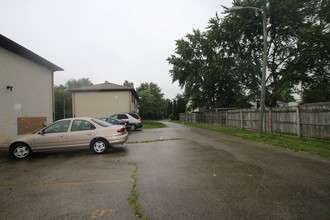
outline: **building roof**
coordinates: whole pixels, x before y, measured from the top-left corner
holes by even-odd
[[[69,89],[69,91],[73,93],[78,92],[102,92],[121,91],[131,91],[138,101],[139,99],[139,98],[134,88],[130,87],[120,86],[122,85],[114,84],[109,82],[105,82],[105,83],[88,86],[77,88]]]
[[[64,69],[52,63],[38,55],[24,47],[6,37],[0,34],[0,47],[1,47],[12,52],[29,60],[34,62],[51,70],[54,72],[57,71],[63,71]]]

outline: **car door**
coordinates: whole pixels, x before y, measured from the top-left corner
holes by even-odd
[[[67,134],[69,126],[70,126],[71,120],[63,120],[54,123],[47,127],[42,130],[42,131],[35,134],[33,142],[33,148],[37,151],[46,151],[51,150],[60,149],[65,147],[67,143]]]
[[[80,119],[75,119],[77,120],[73,120],[72,124],[71,129],[68,133],[67,137],[68,147],[72,148],[76,148],[89,147],[89,145],[92,139],[96,136],[97,130],[95,126],[91,123],[88,121]]]

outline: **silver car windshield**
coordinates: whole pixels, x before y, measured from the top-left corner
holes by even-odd
[[[111,126],[111,124],[105,121],[98,119],[92,119],[92,121],[103,127],[107,127]]]

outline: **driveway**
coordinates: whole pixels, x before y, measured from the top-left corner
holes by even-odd
[[[145,216],[150,219],[330,219],[330,159],[323,158],[234,138],[221,134],[166,122],[167,128],[131,132],[128,143],[103,155],[95,155],[88,151],[47,154],[38,154],[27,160],[14,161],[5,156],[0,156],[0,219],[137,219],[128,201],[133,182],[131,175],[134,170],[137,174],[137,190],[139,194],[138,201]]]

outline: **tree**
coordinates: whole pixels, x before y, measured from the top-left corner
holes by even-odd
[[[63,119],[64,118],[68,118],[72,117],[72,102],[71,93],[67,91],[67,87],[63,86],[64,85],[54,86],[55,107],[55,120]]]
[[[186,95],[193,104],[193,107],[199,106],[210,107],[248,107],[250,102],[259,99],[260,93],[263,46],[262,14],[257,10],[250,9],[237,10],[234,14],[228,14],[222,21],[217,15],[209,20],[209,25],[205,31],[195,30],[181,39],[176,41],[175,55],[171,55],[167,60],[173,67],[170,72],[173,81],[177,81],[184,90]],[[292,92],[299,92],[298,86],[302,85],[303,91],[317,92],[313,88],[319,85],[323,88],[325,92],[329,91],[330,83],[330,49],[329,0],[258,0],[254,1],[246,0],[236,0],[234,5],[262,8],[269,2],[270,6],[266,11],[268,20],[268,37],[267,66],[268,72],[266,82],[266,105],[275,106],[278,101],[293,101]],[[317,100],[326,100],[327,94],[325,94]],[[309,93],[304,92],[304,98]]]
[[[64,118],[68,118],[72,117],[72,98],[71,94],[68,90],[73,88],[77,88],[85,86],[93,85],[91,81],[87,78],[82,78],[77,80],[73,79],[68,80],[65,85],[54,86],[54,90],[55,108],[55,120],[63,119]]]
[[[318,82],[311,86],[307,89],[306,88],[302,94],[303,102],[306,103],[325,102],[329,102],[330,100],[330,89],[329,82],[330,84],[329,80],[328,82]]]
[[[330,23],[330,0],[324,0],[322,1],[312,1],[304,7],[304,11],[310,16],[306,16],[305,26],[298,31],[299,40],[296,49],[297,57],[290,66],[291,74],[287,74],[297,82],[301,84],[302,88],[302,98],[304,103],[330,101]]]
[[[87,86],[93,85],[93,83],[88,79],[90,78],[82,78],[77,80],[75,79],[71,79],[67,81],[65,85],[67,89],[71,89],[76,88]]]
[[[185,113],[186,109],[186,105],[187,103],[185,98],[184,95],[178,94],[174,100],[173,103],[174,103],[173,106],[173,115],[171,119],[175,120],[179,120],[180,118],[180,113]]]
[[[185,94],[192,103],[192,108],[203,106],[208,108],[225,107],[233,107],[243,103],[241,102],[237,102],[236,96],[239,97],[244,96],[244,91],[241,85],[239,75],[235,75],[232,69],[235,64],[235,58],[228,52],[221,52],[221,43],[217,42],[219,33],[215,34],[213,29],[219,24],[219,17],[210,21],[211,22],[210,31],[202,33],[200,30],[194,30],[193,34],[189,34],[184,38],[176,41],[176,55],[173,55],[166,60],[173,65],[173,69],[170,72],[173,82],[178,81],[180,86],[185,89]]]
[[[303,84],[302,90],[305,90],[319,81],[329,80],[329,23],[328,10],[324,8],[329,5],[329,0],[273,0],[268,2],[270,6],[266,11],[268,19],[268,48],[267,55],[268,59],[267,66],[268,67],[266,99],[266,104],[270,106],[275,106],[278,101],[293,101],[292,92],[299,92],[298,85]],[[241,10],[226,17],[229,22],[231,27],[240,27],[238,36],[230,42],[236,41],[239,45],[237,61],[243,61],[250,57],[257,62],[253,64],[261,70],[260,62],[262,54],[262,37],[261,13],[250,9],[248,10]],[[244,0],[235,2],[237,5],[248,6],[263,7],[267,1],[261,0],[253,2]],[[318,80],[313,79],[318,78]]]
[[[164,98],[164,94],[161,91],[160,87],[156,84],[151,82],[152,83],[143,83],[136,89],[137,93],[140,98],[140,103],[139,101],[140,109],[140,114],[142,118],[149,119],[161,119],[165,116],[166,110],[166,102]]]
[[[173,112],[173,104],[171,100],[169,99],[167,99],[165,100],[167,108],[166,113],[164,118],[168,119],[172,118]]]
[[[123,86],[128,87],[134,88],[134,83],[132,82],[130,82],[126,80],[125,81],[123,84]]]

